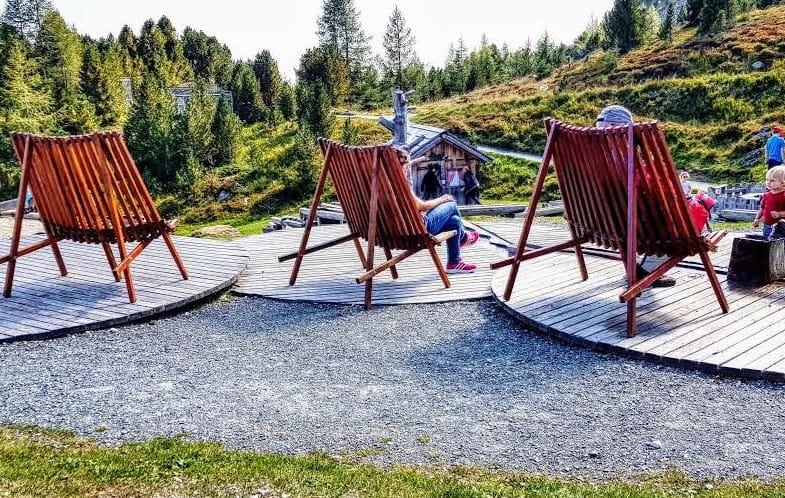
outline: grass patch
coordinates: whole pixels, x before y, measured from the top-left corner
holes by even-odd
[[[105,447],[67,432],[24,426],[0,426],[0,496],[35,496],[60,497],[93,496],[123,496],[144,497],[167,496],[352,497],[601,497],[647,498],[652,497],[689,496],[720,498],[785,495],[785,484],[782,480],[766,483],[755,480],[724,481],[694,481],[675,471],[656,475],[611,480],[597,483],[579,479],[565,479],[464,467],[444,468],[395,467],[384,469],[365,464],[348,463],[324,454],[315,454],[299,457],[227,450],[219,444],[188,442],[180,438],[156,438],[146,442],[125,444],[118,447]]]

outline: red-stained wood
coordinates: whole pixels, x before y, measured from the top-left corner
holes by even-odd
[[[10,253],[0,259],[0,264],[8,263],[4,292],[5,297],[10,297],[16,260],[21,256],[48,245],[52,247],[61,275],[66,276],[66,269],[58,245],[63,240],[101,245],[115,280],[125,279],[129,302],[136,302],[136,292],[130,268],[132,263],[155,238],[162,237],[183,279],[188,279],[187,270],[169,234],[175,227],[162,219],[120,134],[116,132],[109,132],[77,136],[54,137],[12,132],[11,140],[23,172],[19,193],[16,225],[21,223],[27,188],[32,193],[42,223],[47,233],[46,241],[38,242],[23,249],[18,249],[20,234],[18,228],[13,231]],[[137,243],[130,252],[126,247],[127,242]],[[112,245],[117,247],[119,258],[115,258]]]
[[[724,233],[703,235],[693,225],[670,152],[657,122],[602,129],[575,127],[549,118],[544,121],[549,141],[532,193],[532,205],[539,200],[546,175],[552,160],[561,193],[570,234],[569,240],[532,251],[526,249],[533,217],[527,214],[515,255],[492,264],[492,269],[512,265],[502,297],[506,301],[510,300],[521,262],[543,255],[574,246],[583,280],[588,277],[580,245],[589,242],[607,249],[618,251],[625,270],[627,285],[618,298],[627,304],[626,331],[629,338],[636,334],[636,301],[640,292],[685,258],[698,254],[722,312],[728,312],[728,304],[707,252],[715,250]],[[636,263],[638,255],[668,256],[664,262],[643,279],[637,280]]]
[[[319,144],[325,159],[311,206],[311,212],[297,252],[279,256],[279,261],[296,258],[289,284],[294,284],[305,255],[352,239],[364,271],[355,281],[365,284],[364,304],[367,310],[372,306],[373,277],[389,269],[394,280],[399,277],[398,264],[420,250],[427,249],[445,287],[449,289],[450,283],[443,265],[434,248],[456,233],[451,231],[434,238],[427,231],[421,213],[417,210],[414,198],[404,174],[403,165],[396,149],[389,145],[362,147],[347,146],[320,137]],[[329,179],[332,183],[348,224],[350,234],[309,248],[308,240],[316,211],[324,191],[325,183]],[[375,265],[376,247],[384,251],[385,261]],[[367,241],[364,251],[359,239]]]

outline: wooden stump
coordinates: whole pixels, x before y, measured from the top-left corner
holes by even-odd
[[[733,242],[732,251],[728,269],[728,280],[746,283],[765,284],[785,277],[785,239],[773,240],[767,240],[752,236],[747,236],[743,238],[736,238]]]

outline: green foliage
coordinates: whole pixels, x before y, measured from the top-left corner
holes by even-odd
[[[3,140],[7,140],[7,131],[22,131],[42,133],[51,132],[55,124],[52,113],[53,101],[43,81],[36,61],[27,57],[25,47],[22,41],[15,39],[11,39],[7,59],[2,71],[2,87],[0,87],[0,107],[3,111],[0,136]]]
[[[325,87],[319,83],[311,84],[302,81],[297,84],[296,91],[297,111],[298,121],[314,136],[328,136],[334,120],[332,116],[330,104],[329,93]]]
[[[336,54],[342,65],[347,69],[351,88],[365,65],[370,53],[370,37],[364,33],[359,18],[359,13],[356,9],[354,0],[323,0],[322,14],[317,21],[317,33],[320,39],[320,47],[329,52]],[[341,99],[332,103],[342,103]]]
[[[402,13],[396,4],[389,18],[383,41],[384,55],[382,61],[384,76],[391,81],[393,87],[400,89],[410,87],[411,83],[405,86],[403,77],[405,68],[417,62],[417,56],[414,50],[415,39],[411,29],[407,25]]]
[[[253,71],[258,81],[263,102],[266,107],[272,110],[279,107],[283,82],[278,68],[277,63],[268,50],[264,50],[257,54],[253,64]]]
[[[231,89],[232,89],[234,101],[234,109],[240,119],[246,124],[251,124],[261,121],[263,114],[264,103],[263,103],[258,80],[257,80],[252,68],[249,64],[241,62],[236,66]]]
[[[231,53],[229,49],[218,41],[215,37],[206,35],[203,31],[197,31],[190,27],[186,27],[183,31],[182,38],[182,45],[183,55],[193,69],[196,78],[211,82],[223,88],[227,88],[231,82],[233,66]]]
[[[232,111],[230,102],[222,98],[218,103],[213,121],[211,127],[212,135],[212,150],[209,158],[204,161],[207,165],[215,166],[229,163],[233,159],[234,151],[238,148],[241,135],[242,124],[240,120]]]
[[[174,188],[173,182],[178,170],[184,165],[178,162],[177,137],[175,127],[176,113],[174,99],[163,83],[153,77],[147,77],[138,92],[124,131],[125,138],[136,162],[142,173],[166,190]]]
[[[605,34],[609,44],[621,52],[626,53],[642,44],[646,38],[648,29],[645,8],[641,0],[614,0],[614,4],[610,11],[605,15],[604,22]]]
[[[50,0],[6,0],[2,17],[2,23],[11,27],[24,38],[27,42],[32,43],[37,37],[43,22],[46,15],[53,10],[52,4]]]
[[[677,496],[697,496],[703,498],[737,498],[755,496],[782,496],[785,491],[782,481],[763,482],[753,479],[717,481],[693,480],[677,471],[660,474],[635,476],[589,483],[582,479],[559,479],[543,476],[467,467],[435,468],[419,468],[403,466],[381,468],[365,463],[361,456],[337,459],[318,452],[304,457],[230,450],[217,443],[189,442],[181,438],[154,438],[147,441],[108,446],[62,431],[20,426],[0,427],[0,472],[4,488],[11,496],[45,496],[55,498],[79,496],[243,496],[352,497],[440,497],[463,498],[486,497],[506,498],[523,497],[551,498],[570,497],[598,498],[605,497],[650,498]],[[428,444],[426,435],[417,438],[421,444]]]

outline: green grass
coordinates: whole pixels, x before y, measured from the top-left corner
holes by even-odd
[[[214,443],[187,442],[181,438],[156,438],[145,442],[124,444],[118,447],[105,447],[67,432],[24,426],[0,426],[0,496],[99,497],[257,496],[262,497],[538,497],[546,498],[583,497],[647,498],[681,496],[719,498],[785,496],[785,484],[782,480],[766,483],[749,479],[723,482],[690,480],[677,471],[597,482],[581,478],[566,479],[465,467],[378,467],[317,454],[302,457],[234,451]]]

